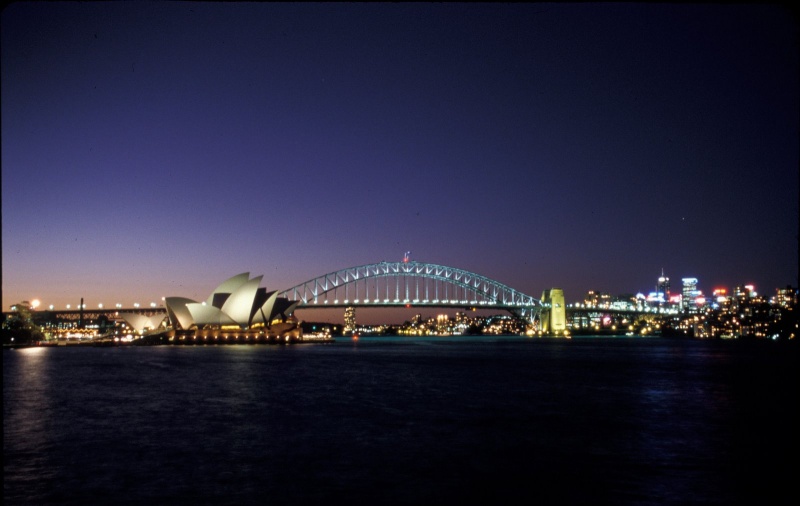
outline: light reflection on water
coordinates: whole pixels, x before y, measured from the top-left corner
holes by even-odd
[[[562,340],[478,336],[451,338],[368,338],[322,345],[87,348],[4,350],[4,500],[12,504],[257,504],[362,503],[403,504],[459,503],[636,504],[749,504],[755,499],[747,490],[754,477],[761,479],[762,490],[780,491],[784,475],[761,475],[751,460],[775,460],[786,452],[798,416],[789,407],[796,401],[797,383],[784,381],[796,371],[796,346],[778,351],[773,343],[741,343],[625,338],[581,338]]]

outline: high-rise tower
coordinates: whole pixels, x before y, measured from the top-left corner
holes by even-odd
[[[685,312],[693,313],[697,310],[696,298],[698,294],[697,288],[698,278],[682,278],[681,310]]]
[[[345,334],[354,332],[356,329],[356,323],[355,308],[351,306],[346,308],[345,307],[344,320],[344,330]]]
[[[661,275],[658,279],[657,290],[656,290],[658,295],[659,303],[665,303],[669,302],[670,296],[670,282],[669,278],[664,275],[663,268]]]

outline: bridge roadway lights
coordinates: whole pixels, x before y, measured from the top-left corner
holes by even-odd
[[[541,301],[547,308],[542,311],[541,316],[541,326],[542,332],[546,335],[558,335],[563,336],[566,329],[566,310],[565,299],[563,289],[557,288],[552,288],[543,292]]]

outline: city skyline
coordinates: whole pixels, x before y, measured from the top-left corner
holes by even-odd
[[[798,44],[794,14],[777,6],[634,4],[277,4],[179,3],[14,3],[2,10],[2,308],[36,298],[44,305],[146,303],[170,296],[201,297],[218,281],[238,272],[264,272],[267,290],[282,290],[328,272],[383,260],[398,261],[410,249],[413,259],[453,266],[484,275],[538,298],[544,289],[561,287],[570,301],[594,289],[615,295],[652,289],[662,268],[677,287],[682,277],[697,277],[702,291],[753,283],[762,295],[798,281]]]
[[[751,284],[742,283],[732,286],[704,287],[697,278],[680,278],[674,288],[670,290],[670,278],[662,271],[653,289],[630,290],[620,293],[610,293],[604,290],[592,289],[565,297],[567,307],[579,307],[592,298],[592,305],[602,306],[601,299],[610,302],[621,301],[654,307],[662,305],[683,309],[686,297],[699,297],[704,300],[699,307],[718,307],[716,298],[720,296],[724,299],[732,298],[741,291],[761,300],[769,300],[787,287],[779,287],[763,290]],[[478,317],[509,316],[507,311],[499,308],[444,306],[428,305],[426,300],[416,304],[411,301],[406,307],[361,305],[355,299],[349,308],[342,305],[326,307],[327,302],[331,302],[331,295],[320,294],[320,306],[299,307],[297,315],[301,321],[337,323],[347,325],[348,321],[368,325],[398,325],[420,315],[431,318],[435,316],[455,317],[460,313]],[[38,299],[22,301],[34,310],[45,311],[79,311],[82,303],[87,313],[99,311],[146,311],[151,309],[166,310],[165,297],[150,297],[146,303],[125,301],[128,303],[116,302],[112,304],[81,299],[79,304],[67,303],[62,308]],[[653,298],[665,289],[667,297],[662,299]],[[351,296],[355,297],[355,288],[351,285]],[[356,309],[359,316],[355,320]],[[17,306],[11,305],[11,311]]]

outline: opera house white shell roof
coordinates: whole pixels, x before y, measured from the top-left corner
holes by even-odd
[[[134,331],[141,333],[148,329],[153,330],[158,329],[165,318],[165,314],[160,314],[152,316],[147,316],[135,313],[120,313],[119,315]]]
[[[169,319],[173,327],[178,329],[201,328],[205,326],[225,326],[236,325],[244,330],[256,324],[268,325],[276,319],[283,321],[291,317],[292,312],[299,302],[277,297],[278,292],[267,292],[265,288],[259,287],[263,276],[258,276],[249,280],[249,271],[229,278],[219,285],[203,303],[182,297],[165,297],[165,303]]]

